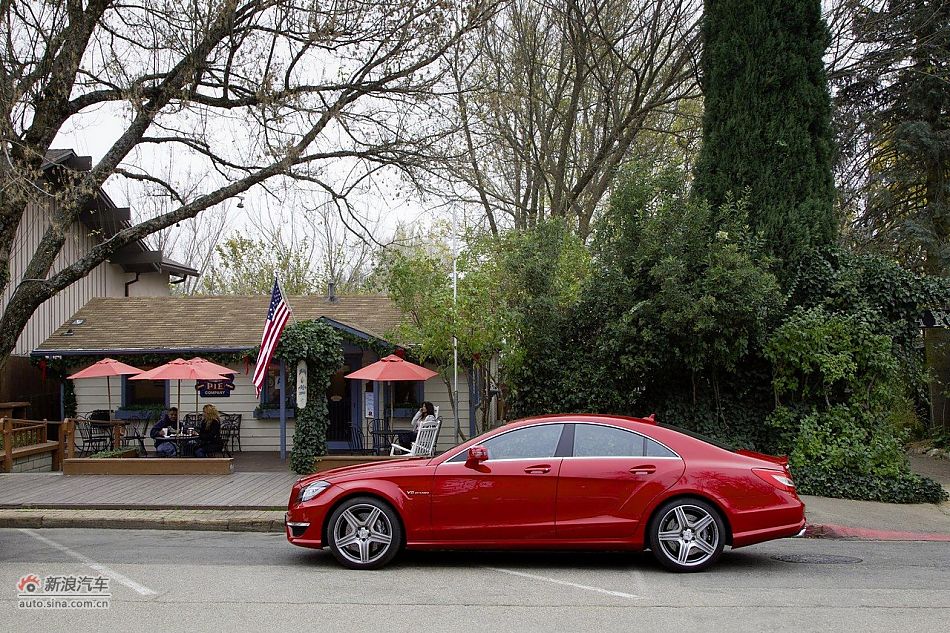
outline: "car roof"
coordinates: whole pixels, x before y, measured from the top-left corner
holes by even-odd
[[[630,423],[630,428],[640,424],[652,426],[656,426],[656,422],[649,418],[640,418],[627,416],[604,414],[577,413],[579,414],[553,414],[534,416],[517,420],[504,425],[512,428],[541,422],[609,422],[614,423],[621,422],[623,427]]]

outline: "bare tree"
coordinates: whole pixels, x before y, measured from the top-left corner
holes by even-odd
[[[481,206],[489,229],[497,235],[500,226],[527,227],[546,217],[563,217],[584,238],[589,232],[592,218],[616,172],[643,131],[663,129],[663,119],[676,111],[683,100],[698,97],[695,71],[701,3],[696,0],[511,0],[472,43],[467,41],[457,49],[452,69],[456,90],[456,107],[461,127],[447,172],[458,200]]]
[[[215,256],[216,248],[236,217],[235,211],[241,199],[231,199],[204,210],[200,214],[154,232],[145,240],[155,248],[173,259],[199,271],[198,277],[184,277],[175,287],[175,293],[190,295],[198,291],[201,277],[209,268]],[[138,220],[150,219],[166,213],[170,203],[174,202],[165,188],[156,183],[126,179],[122,184],[125,197]],[[151,170],[150,174],[157,177],[164,183],[172,183],[183,199],[191,199],[201,194],[202,176],[187,168],[179,168],[170,157],[160,168]]]
[[[358,179],[386,167],[409,171],[426,162],[425,151],[442,133],[424,117],[433,99],[433,87],[441,83],[444,55],[484,19],[491,7],[487,3],[438,0],[330,0],[326,2],[299,0],[86,0],[0,0],[0,249],[0,292],[10,283],[18,284],[0,320],[0,359],[5,359],[31,315],[42,302],[82,277],[123,246],[196,215],[254,187],[287,177],[313,183],[335,198],[346,198],[336,180],[341,168]],[[117,232],[62,269],[50,271],[71,227],[109,178],[124,178],[160,186],[172,201],[163,212]],[[57,190],[40,180],[42,161],[59,134],[93,108],[113,114],[114,142],[89,171],[75,173]],[[52,221],[20,280],[9,279],[10,246],[27,204],[37,201],[52,208]],[[182,191],[150,172],[148,159],[164,156],[208,174],[199,191]]]

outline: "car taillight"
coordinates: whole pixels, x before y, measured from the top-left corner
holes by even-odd
[[[786,492],[795,492],[795,485],[787,471],[776,470],[761,468],[753,468],[752,471],[762,480],[777,488]]]

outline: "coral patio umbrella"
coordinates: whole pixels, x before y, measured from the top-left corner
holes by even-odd
[[[105,358],[84,369],[73,374],[67,377],[69,379],[78,379],[100,377],[106,377],[107,381],[107,387],[108,403],[110,410],[110,418],[113,412],[111,397],[111,377],[113,376],[141,374],[142,370],[110,358]]]
[[[345,378],[352,379],[376,381],[424,381],[438,374],[436,372],[408,361],[396,355],[389,355],[372,364],[346,375]],[[391,411],[390,418],[392,417],[392,398],[390,398]]]
[[[180,411],[181,392],[180,388],[181,380],[221,380],[223,376],[219,372],[209,369],[198,363],[193,363],[179,358],[133,377],[130,380],[178,380],[178,407]],[[176,431],[180,431],[180,420]]]

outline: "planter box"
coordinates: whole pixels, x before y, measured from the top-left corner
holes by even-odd
[[[393,456],[387,456],[335,455],[329,455],[316,458],[313,472],[321,472],[336,468],[399,459],[405,459],[405,457]]]
[[[263,410],[255,410],[252,416],[256,419],[280,419],[280,409],[265,409]],[[295,418],[295,408],[286,408],[286,416],[288,420]]]
[[[148,458],[126,459],[107,458],[103,459],[79,458],[75,459],[65,459],[63,463],[63,475],[224,475],[233,473],[233,460],[229,458]]]
[[[134,448],[129,449],[125,450],[119,455],[113,457],[105,458],[93,458],[96,459],[118,459],[137,458],[139,454],[138,455],[138,450]],[[91,459],[89,458],[83,458],[86,459]]]
[[[114,414],[115,419],[125,420],[142,419],[156,420],[162,415],[163,409],[134,410],[117,409]]]

